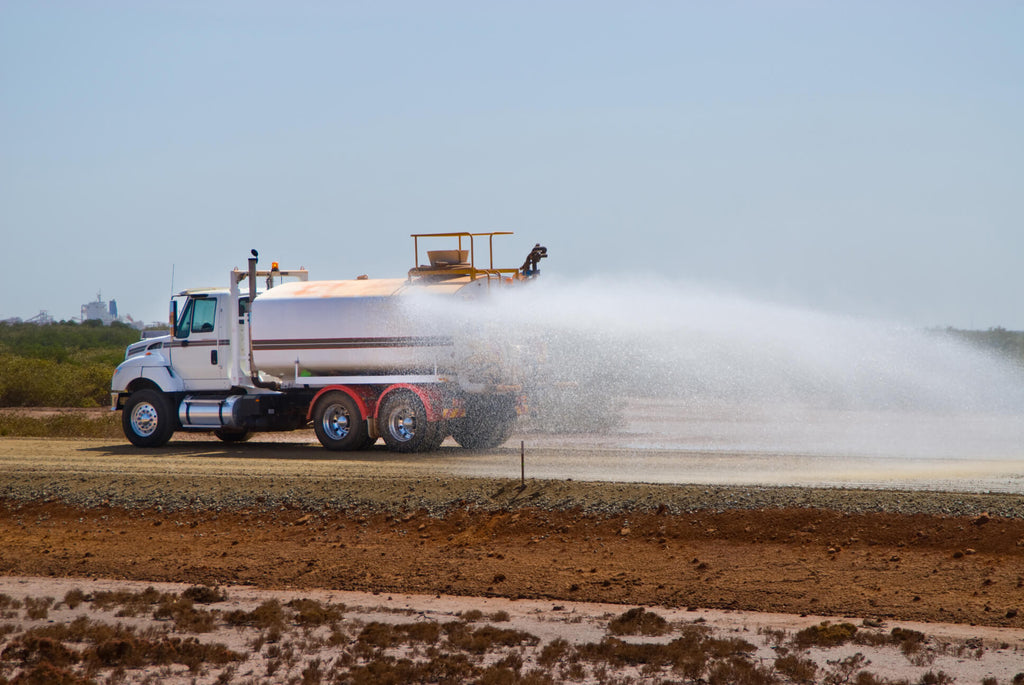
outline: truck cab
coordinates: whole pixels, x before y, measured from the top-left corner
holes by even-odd
[[[228,388],[228,370],[233,357],[228,329],[231,325],[229,294],[226,290],[189,292],[180,315],[175,323],[171,338],[167,343],[168,361],[182,381],[183,389],[188,391],[223,390]]]

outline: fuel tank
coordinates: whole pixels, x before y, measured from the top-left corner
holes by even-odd
[[[294,282],[282,284],[259,295],[251,305],[251,326],[253,361],[257,370],[279,377],[292,378],[298,363],[299,376],[384,375],[403,373],[448,373],[452,371],[459,325],[444,317],[445,303],[458,298],[475,298],[487,292],[489,282],[483,278],[457,277],[437,280],[377,279]]]

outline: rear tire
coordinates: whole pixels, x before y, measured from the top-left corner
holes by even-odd
[[[467,416],[451,422],[451,435],[461,447],[468,449],[489,449],[499,447],[509,439],[514,431],[517,423],[517,416],[513,402],[502,398],[489,398],[488,400],[474,402],[469,405]]]
[[[171,402],[167,396],[156,390],[144,389],[132,393],[128,398],[122,413],[122,427],[127,440],[137,447],[158,447],[164,445],[171,439],[176,427],[176,420]]]
[[[428,422],[425,405],[415,393],[404,391],[396,391],[386,397],[378,413],[378,431],[391,451],[407,453],[414,452],[433,451],[439,447],[445,436],[442,422]]]
[[[355,400],[345,392],[333,391],[324,394],[317,402],[313,411],[313,426],[318,439],[326,449],[341,451],[352,451],[364,449],[372,443],[368,435],[366,422]]]

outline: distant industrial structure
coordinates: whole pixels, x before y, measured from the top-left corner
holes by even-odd
[[[41,310],[38,314],[28,319],[23,320],[19,317],[13,317],[3,320],[2,323],[13,324],[28,323],[40,325],[46,325],[55,323],[55,321],[46,310]]]
[[[120,321],[118,316],[116,300],[110,300],[109,303],[102,302],[102,293],[98,291],[96,300],[82,305],[81,308],[81,321],[84,322],[90,320],[100,320],[104,325],[108,325],[115,321]]]
[[[133,327],[140,330],[144,329],[147,326],[142,322],[135,321],[130,315],[120,316],[119,317],[116,300],[112,299],[107,302],[102,301],[102,293],[98,291],[96,300],[82,305],[81,310],[81,321],[97,320],[101,321],[103,325],[109,325],[116,321]]]
[[[122,323],[140,330],[146,329],[146,324],[135,320],[129,315],[119,316],[116,300],[103,301],[101,292],[97,292],[96,300],[81,305],[80,318],[72,319],[79,322],[94,321],[99,321],[104,325],[109,325],[114,322]],[[16,317],[4,319],[0,323],[13,324],[27,323],[41,325],[57,323],[47,310],[42,310],[36,315],[27,319]]]

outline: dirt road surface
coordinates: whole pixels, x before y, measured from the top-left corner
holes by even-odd
[[[477,457],[455,449],[425,458],[377,451],[341,457],[307,445],[253,444],[231,447],[219,443],[179,441],[159,450],[141,451],[107,441],[0,439],[0,573],[5,575],[108,578],[214,584],[239,583],[269,588],[308,588],[530,598],[831,615],[1024,627],[1024,495],[1009,493],[989,494],[559,481],[463,477],[444,465]],[[504,449],[482,455],[518,469],[518,449]]]

